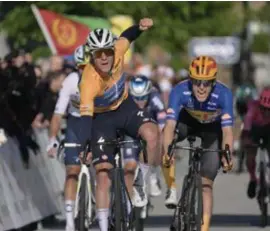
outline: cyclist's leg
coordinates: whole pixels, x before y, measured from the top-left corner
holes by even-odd
[[[142,203],[143,199],[139,196],[143,196],[138,193],[138,187],[134,182],[135,173],[137,168],[138,157],[140,150],[139,145],[135,148],[136,143],[132,145],[128,144],[124,145],[123,152],[124,159],[125,165],[125,180],[128,191],[131,198],[134,199],[133,202],[134,205],[140,207],[140,203]],[[128,136],[125,136],[125,140],[128,140],[136,142],[133,138]],[[142,185],[141,184],[139,189],[141,189]],[[133,186],[134,183],[134,188]]]
[[[246,154],[246,165],[249,175],[249,182],[247,190],[247,194],[249,198],[253,199],[256,195],[257,180],[256,173],[256,158],[257,148],[255,147],[246,147],[248,148],[244,148],[244,150]],[[246,143],[251,146],[252,145],[258,143],[259,139],[258,137],[259,133],[258,134],[259,130],[258,128],[253,126],[250,133],[251,135],[251,137],[246,137],[248,138],[243,137],[243,139],[248,139],[248,144],[246,140]]]
[[[155,197],[161,195],[161,184],[159,171],[159,167],[158,166],[151,168],[151,172],[149,178],[149,194],[153,197]],[[144,162],[142,152],[141,154],[141,158],[140,165],[144,165]],[[161,132],[160,137],[160,144],[162,144],[163,138]]]
[[[95,145],[99,140],[106,141],[111,140],[116,138],[116,131],[114,123],[114,112],[107,112],[94,115],[93,123],[92,136],[92,144],[93,142],[92,151],[92,162],[96,170],[96,183],[97,181],[96,190],[96,201],[97,215],[99,226],[101,231],[107,231],[108,229],[109,206],[110,202],[109,191],[110,193],[111,180],[109,176],[109,170],[113,168],[114,158],[113,154],[114,152],[114,148],[109,146],[101,146]]]
[[[66,231],[74,231],[74,217],[73,215],[76,196],[76,192],[78,176],[80,171],[80,163],[79,158],[78,156],[80,151],[79,148],[66,148],[65,151],[66,178],[65,181],[65,201],[66,223]],[[79,118],[74,117],[70,115],[67,120],[66,141],[66,142],[71,143],[79,143],[78,136],[79,122]]]
[[[213,183],[218,171],[220,167],[220,157],[219,153],[207,152],[203,154],[201,161],[201,171],[203,191],[203,220],[202,231],[208,231],[209,229],[212,214],[213,202]],[[221,128],[220,124],[216,123],[211,124],[203,125],[201,127],[200,137],[202,138],[202,147],[212,149],[221,149],[221,143],[222,137]],[[206,130],[208,132],[202,132]]]
[[[148,157],[148,164],[151,166],[156,166],[160,165],[161,161],[161,156],[159,138],[160,134],[159,133],[159,129],[157,125],[154,120],[152,120],[148,113],[141,110],[138,107],[131,97],[128,97],[125,109],[125,114],[127,114],[127,120],[125,125],[125,129],[128,135],[134,138],[141,137],[146,141],[146,150]]]
[[[165,181],[168,189],[166,194],[165,201],[165,205],[170,207],[171,206],[175,206],[177,203],[177,195],[175,179],[175,160],[174,163],[168,168],[166,168],[163,164],[162,168]],[[180,113],[179,118],[180,118],[177,124],[177,128],[179,132],[178,137],[178,141],[180,142],[187,138],[188,135],[192,135],[192,130],[190,125],[193,125],[197,123],[184,109]]]

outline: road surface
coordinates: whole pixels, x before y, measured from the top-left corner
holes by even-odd
[[[238,231],[258,231],[262,229],[258,227],[259,223],[259,210],[255,200],[249,200],[246,195],[246,188],[248,180],[248,174],[244,173],[240,175],[236,175],[235,173],[225,174],[221,172],[216,179],[214,187],[214,198],[215,202],[214,207],[214,213],[210,231],[225,231],[229,230]],[[162,231],[169,230],[170,221],[172,214],[172,210],[167,210],[164,205],[165,186],[163,181],[163,195],[153,199],[154,209],[151,213],[151,216],[148,221],[146,231]],[[177,184],[180,190],[183,177],[187,170],[187,157],[184,157],[182,161],[177,163]],[[58,225],[50,228],[41,228],[42,231],[51,231],[64,230],[64,220],[61,220]],[[269,226],[263,230],[270,230],[270,226]],[[99,231],[96,227],[94,230]]]

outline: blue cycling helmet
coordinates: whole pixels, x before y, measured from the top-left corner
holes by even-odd
[[[133,77],[132,77],[129,83],[129,91],[132,96],[137,100],[147,100],[148,96],[151,91],[152,87],[152,82],[146,76],[142,75],[137,75]]]

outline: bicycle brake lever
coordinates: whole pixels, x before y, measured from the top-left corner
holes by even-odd
[[[223,156],[225,157],[227,164],[229,164],[231,160],[231,156],[230,149],[228,144],[225,145],[225,151],[224,149]],[[223,170],[223,173],[227,173],[228,171]]]

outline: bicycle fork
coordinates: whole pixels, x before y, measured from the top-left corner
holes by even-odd
[[[85,201],[88,201],[86,213],[87,216],[86,216],[88,220],[87,221],[86,227],[88,227],[88,225],[91,225],[92,221],[92,220],[88,218],[92,218],[92,202],[91,200],[92,196],[90,183],[90,176],[88,168],[84,163],[81,167],[81,171],[80,171],[78,179],[79,179],[77,187],[76,198],[74,209],[74,218],[78,218],[77,217],[79,213],[79,204],[80,198],[81,180],[83,175],[85,175],[87,184],[86,189],[87,191]]]

